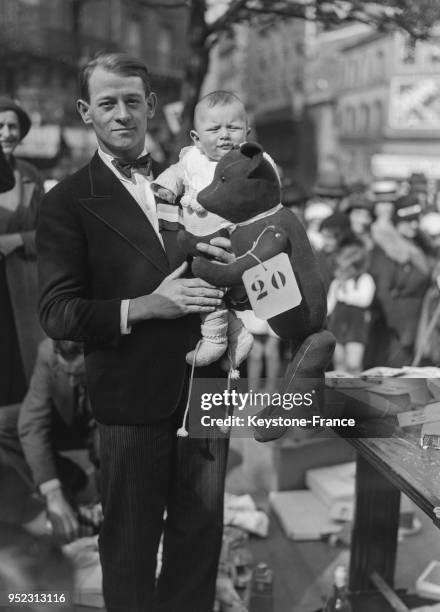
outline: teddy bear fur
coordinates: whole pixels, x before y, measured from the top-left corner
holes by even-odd
[[[269,325],[282,339],[291,341],[294,348],[294,355],[279,392],[306,392],[322,386],[325,369],[331,358],[334,347],[334,339],[331,333],[323,329],[326,320],[327,300],[315,257],[302,224],[290,210],[279,205],[281,197],[279,179],[275,168],[263,154],[261,146],[255,143],[245,143],[226,154],[217,165],[212,183],[198,194],[198,200],[205,209],[222,217],[231,222],[230,236],[232,249],[236,257],[235,261],[226,264],[195,256],[192,263],[192,273],[215,286],[241,287],[243,272],[257,264],[257,260],[264,261],[282,252],[287,253],[302,296],[301,304],[268,320]],[[262,441],[277,438],[286,431],[282,427],[268,428],[264,427],[255,431],[255,437]],[[182,248],[194,255],[194,245],[204,240],[181,231],[179,239]],[[259,413],[264,418],[285,415],[285,409],[269,406]]]

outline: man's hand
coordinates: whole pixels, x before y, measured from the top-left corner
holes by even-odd
[[[163,280],[162,282],[152,294],[130,300],[128,318],[128,324],[131,325],[140,321],[152,318],[174,319],[188,314],[213,312],[220,303],[224,294],[223,290],[214,287],[208,283],[198,278],[181,278],[189,265],[185,262]]]
[[[14,233],[12,234],[6,234],[0,235],[0,256],[6,257],[17,249],[23,246],[23,241],[19,233]]]
[[[199,251],[204,254],[208,255],[218,261],[222,263],[232,263],[235,259],[235,255],[231,251],[231,242],[229,238],[219,237],[211,239],[210,244],[202,243],[198,243],[196,246]]]
[[[46,494],[46,506],[48,517],[52,525],[53,531],[53,535],[63,539],[63,540],[70,541],[78,536],[79,526],[77,518],[74,511],[63,495],[61,488],[58,488]]]

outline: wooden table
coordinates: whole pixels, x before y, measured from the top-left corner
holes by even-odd
[[[384,419],[372,419],[356,426],[356,436],[348,439],[357,451],[356,505],[351,550],[350,577],[349,585],[352,593],[372,589],[369,578],[373,571],[377,571],[389,585],[393,586],[397,547],[400,495],[402,491],[410,498],[440,527],[440,522],[433,513],[433,508],[440,505],[440,451],[432,449],[423,450],[419,444],[419,428],[400,430],[395,417]]]

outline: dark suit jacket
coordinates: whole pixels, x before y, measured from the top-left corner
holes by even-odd
[[[193,329],[199,325],[199,317],[183,317],[171,320],[159,319],[149,320],[135,325],[130,336],[120,336],[120,300],[152,293],[166,276],[182,262],[183,256],[177,246],[175,232],[164,232],[165,252],[154,230],[139,206],[122,184],[96,154],[90,164],[57,185],[43,199],[37,232],[40,293],[39,311],[42,326],[50,337],[85,341],[87,385],[96,420],[108,424],[129,424],[146,423],[167,417],[174,411],[182,394],[186,373],[185,355],[193,343]]]
[[[32,471],[35,484],[38,485],[59,476],[55,458],[57,451],[82,448],[86,448],[92,433],[93,425],[88,417],[80,413],[76,389],[71,386],[66,370],[60,363],[55,353],[53,340],[46,339],[40,344],[35,366],[28,391],[21,406],[18,421],[18,431],[22,448],[27,462]]]

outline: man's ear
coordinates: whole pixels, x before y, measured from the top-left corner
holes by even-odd
[[[147,98],[147,105],[148,109],[147,114],[149,119],[150,118],[154,117],[155,112],[157,103],[157,98],[156,94],[152,91]]]
[[[251,127],[247,127],[246,131],[246,135],[250,135],[249,134],[252,130],[252,128]]]
[[[85,124],[91,124],[90,111],[90,105],[87,101],[80,99],[76,102],[77,109],[82,119]]]

